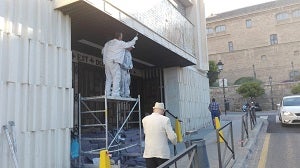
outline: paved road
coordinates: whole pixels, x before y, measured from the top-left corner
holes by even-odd
[[[277,116],[274,114],[268,117],[269,124],[268,126],[267,133],[272,133],[270,134],[279,133],[283,134],[288,133],[300,133],[300,126],[296,125],[286,126],[287,127],[282,127],[279,120],[278,121],[278,116]],[[300,138],[299,141],[300,143]]]
[[[275,113],[267,113],[268,123],[270,123],[263,128],[257,141],[257,145],[247,163],[244,167],[251,168],[257,168],[255,167],[262,168],[294,168],[299,167],[300,163],[300,158],[299,160],[300,152],[300,136],[300,126],[294,126],[282,127]]]

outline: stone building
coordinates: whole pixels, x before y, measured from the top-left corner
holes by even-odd
[[[131,97],[141,96],[141,106],[142,114],[152,112],[152,108],[155,101],[164,101],[167,108],[184,122],[183,131],[199,129],[210,123],[210,114],[207,109],[209,102],[209,88],[206,73],[208,69],[208,60],[206,42],[204,8],[203,0],[131,0],[127,1],[109,0],[5,0],[0,2],[0,123],[1,127],[0,136],[0,167],[5,168],[14,167],[12,155],[2,127],[10,121],[15,121],[16,148],[16,156],[20,167],[27,168],[67,168],[71,166],[70,155],[71,130],[78,122],[78,94],[85,96],[95,96],[104,95],[104,87],[105,77],[102,59],[101,50],[106,41],[112,39],[115,31],[123,31],[124,40],[128,41],[138,33],[139,37],[133,53],[134,69],[132,73]]]
[[[228,79],[228,83],[232,84],[238,79],[242,77],[254,77],[264,82],[269,82],[270,75],[274,82],[280,82],[300,80],[300,33],[299,29],[300,25],[300,0],[277,0],[274,1],[222,13],[206,18],[209,61],[213,59],[217,63],[220,59],[224,65],[224,69],[221,73],[219,77]]]

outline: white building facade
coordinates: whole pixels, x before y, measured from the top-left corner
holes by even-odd
[[[139,39],[136,45],[137,51],[133,55],[138,55],[136,65],[137,72],[142,72],[149,68],[158,67],[162,69],[163,85],[161,92],[165,97],[160,101],[165,101],[167,108],[183,120],[183,131],[199,129],[211,123],[210,114],[207,109],[209,101],[209,88],[206,73],[208,69],[208,61],[206,43],[204,5],[202,0],[157,0],[152,2],[128,0],[131,8],[114,0],[107,1],[101,0],[0,0],[0,104],[1,108],[0,115],[0,167],[10,168],[15,167],[2,125],[7,125],[9,121],[15,121],[17,156],[19,166],[25,168],[70,168],[70,131],[74,125],[74,107],[76,96],[80,91],[74,83],[74,67],[72,68],[72,59],[74,61],[74,53],[79,52],[101,58],[100,51],[81,46],[83,41],[101,46],[107,39],[107,34],[113,34],[115,28],[134,33],[139,32]],[[139,10],[142,2],[148,4]],[[146,78],[141,76],[141,80]]]

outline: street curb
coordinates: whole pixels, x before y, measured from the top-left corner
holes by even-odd
[[[268,123],[267,119],[258,118],[256,119],[261,121],[256,123],[258,123],[252,132],[249,132],[253,135],[251,138],[249,134],[249,140],[245,147],[243,147],[244,150],[242,152],[241,157],[235,159],[235,160],[232,167],[235,168],[243,168],[245,165],[245,163],[250,156],[250,155],[253,151],[253,149],[257,142],[258,136],[261,131],[263,126]]]

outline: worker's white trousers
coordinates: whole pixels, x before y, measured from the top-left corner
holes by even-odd
[[[123,69],[121,67],[121,80],[120,91],[120,95],[123,97],[130,97],[130,86],[131,78],[129,70]]]
[[[121,73],[120,64],[118,63],[110,62],[106,62],[105,65],[106,82],[105,83],[105,91],[107,96],[120,96],[120,87]],[[111,90],[111,84],[113,85],[112,88],[112,93]]]

